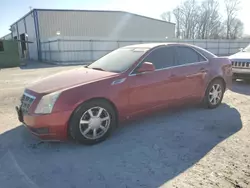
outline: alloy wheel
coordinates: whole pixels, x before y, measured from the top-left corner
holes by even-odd
[[[91,140],[97,139],[101,137],[106,133],[109,128],[111,120],[110,115],[106,109],[97,106],[89,109],[83,113],[82,117],[80,119],[79,125],[80,131],[83,136],[88,139],[93,139]]]
[[[220,101],[222,97],[223,93],[222,88],[220,84],[214,84],[211,88],[209,92],[209,102],[213,105],[217,105]]]

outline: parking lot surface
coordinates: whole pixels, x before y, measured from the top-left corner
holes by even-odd
[[[74,68],[69,66],[62,67],[39,65],[29,67],[5,69],[0,70],[0,181],[0,187],[7,188],[75,188],[81,187],[92,188],[113,187],[117,188],[156,187],[229,187],[250,187],[250,84],[240,82],[234,83],[232,90],[226,92],[223,103],[218,109],[208,110],[197,107],[191,107],[172,112],[163,112],[155,114],[149,117],[124,124],[105,142],[92,146],[79,145],[71,142],[61,143],[55,143],[41,142],[29,133],[24,126],[19,123],[14,108],[18,102],[25,86],[48,75]]]

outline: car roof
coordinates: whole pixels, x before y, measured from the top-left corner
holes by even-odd
[[[121,48],[124,49],[141,50],[148,51],[158,47],[167,46],[178,46],[182,47],[184,46],[194,48],[194,49],[199,51],[202,55],[208,59],[211,58],[217,57],[216,55],[212,53],[207,50],[195,45],[186,43],[176,43],[172,42],[174,43],[151,43],[139,44],[131,45],[123,47]]]
[[[147,43],[143,44],[139,44],[131,45],[123,47],[124,48],[146,48],[150,49],[161,46],[169,46],[173,45],[178,46],[187,46],[192,47],[192,46],[196,47],[195,46],[190,44],[184,43]]]

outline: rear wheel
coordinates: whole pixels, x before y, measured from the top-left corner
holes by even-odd
[[[95,100],[97,101],[92,101],[85,103],[78,108],[74,113],[71,119],[69,127],[69,132],[72,138],[81,143],[86,144],[95,144],[104,141],[111,133],[113,129],[116,125],[116,114],[113,108],[108,102],[101,100]]]
[[[218,107],[221,103],[224,95],[225,89],[224,83],[221,79],[217,79],[213,81],[209,84],[209,85],[206,91],[206,93],[204,99],[204,104],[206,108],[208,108],[212,109]]]

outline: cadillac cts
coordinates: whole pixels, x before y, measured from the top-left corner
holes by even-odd
[[[70,137],[83,144],[94,144],[103,141],[108,137],[119,122],[127,119],[145,115],[157,110],[170,108],[188,103],[201,103],[208,108],[215,108],[219,106],[223,98],[224,92],[231,85],[232,79],[232,66],[230,61],[226,58],[220,58],[205,50],[196,46],[185,44],[163,43],[165,44],[143,44],[124,47],[115,50],[89,65],[56,74],[39,81],[26,88],[21,99],[21,105],[16,108],[19,120],[34,134],[42,139],[51,140],[64,140]]]

